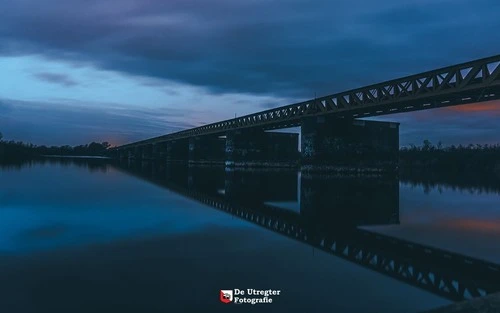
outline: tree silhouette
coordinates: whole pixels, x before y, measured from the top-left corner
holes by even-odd
[[[437,146],[433,146],[429,140],[424,140],[423,145],[419,147],[411,145],[410,148],[404,147],[400,149],[399,160],[399,165],[401,169],[411,169],[417,171],[429,171],[435,173],[475,173],[475,175],[489,175],[494,174],[500,176],[500,145],[476,144],[463,145],[444,147],[440,141]]]
[[[40,156],[51,155],[76,156],[106,156],[111,145],[107,142],[97,143],[96,141],[89,144],[76,146],[73,147],[68,145],[60,146],[53,146],[49,147],[43,146],[37,146],[30,143],[26,143],[19,141],[18,142],[12,141],[3,141],[3,136],[0,132],[0,158],[5,159],[27,159]]]

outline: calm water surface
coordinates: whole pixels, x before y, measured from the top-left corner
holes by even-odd
[[[359,228],[499,263],[500,216],[499,195],[494,189],[480,192],[481,188],[464,190],[438,185],[431,188],[390,179],[367,179],[319,177],[288,171],[249,172],[186,168],[180,165],[168,168],[150,164],[109,165],[102,161],[66,161],[25,164],[21,167],[0,166],[0,312],[7,312],[262,312],[416,312],[451,303],[448,299],[367,268],[276,232],[197,201],[193,197],[206,202],[222,201],[281,218],[321,232],[336,233],[348,229]],[[281,289],[282,293],[271,305],[226,305],[219,302],[219,289]]]

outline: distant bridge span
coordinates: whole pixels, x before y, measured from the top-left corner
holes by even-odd
[[[449,106],[488,101],[500,98],[500,55],[494,56],[401,78],[293,104],[251,114],[161,136],[124,145],[113,149],[120,149],[159,143],[196,136],[212,134],[222,134],[229,130],[233,130],[245,128],[259,128],[264,130],[300,126],[304,117],[327,115],[334,117],[352,119],[405,112]]]

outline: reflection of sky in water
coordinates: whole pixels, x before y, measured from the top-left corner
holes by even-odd
[[[374,227],[369,228],[388,235],[440,248],[499,263],[500,259],[500,195],[493,193],[478,193],[444,187],[436,188],[427,193],[423,192],[425,187],[400,184],[400,225],[394,225]]]
[[[26,288],[36,288],[38,281],[50,280],[55,282],[47,292],[65,292],[67,275],[77,275],[106,284],[101,289],[113,290],[120,281],[114,278],[101,282],[102,277],[120,275],[120,269],[126,268],[127,276],[148,287],[137,294],[141,301],[149,301],[149,295],[158,291],[151,283],[165,284],[165,277],[176,282],[176,288],[192,290],[200,301],[210,302],[209,291],[221,288],[220,283],[229,288],[281,288],[287,291],[287,309],[311,307],[307,299],[314,298],[315,305],[328,307],[343,312],[365,312],[376,310],[387,312],[417,312],[447,303],[448,301],[380,274],[281,236],[239,219],[187,199],[165,189],[111,168],[106,172],[90,172],[83,168],[51,164],[43,166],[38,165],[18,171],[0,171],[0,253],[4,254],[0,261],[8,260],[7,254],[23,255],[43,250],[46,254],[35,254],[32,263],[25,261],[13,279],[19,286],[7,285],[6,290],[14,296],[25,293]],[[484,251],[491,250],[499,236],[497,227],[500,215],[497,207],[498,195],[487,194],[475,195],[445,189],[441,195],[436,190],[426,195],[422,188],[402,184],[400,189],[401,225],[379,226],[369,228],[397,236],[461,252],[465,243],[469,252],[485,255]],[[293,201],[268,201],[269,204],[299,213],[300,203]],[[12,276],[10,268],[18,263],[12,263],[0,267],[0,281],[4,272]],[[190,283],[193,279],[197,281],[194,287]],[[494,257],[495,251],[486,256]],[[313,296],[303,297],[310,292]]]
[[[3,171],[0,183],[0,252],[21,252],[33,250],[54,248],[59,246],[105,242],[121,237],[140,235],[166,234],[190,232],[212,224],[218,224],[224,226],[255,227],[218,211],[209,209],[195,202],[141,180],[126,175],[111,168],[106,174],[93,173],[73,167],[63,167],[56,165],[42,167],[38,166],[18,171]]]

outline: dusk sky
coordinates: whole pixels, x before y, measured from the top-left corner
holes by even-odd
[[[147,138],[304,100],[382,81],[489,56],[500,54],[500,1],[496,0],[370,0],[306,1],[166,0],[77,0],[69,1],[3,0],[0,12],[0,129],[6,140],[20,140],[42,145],[76,145],[96,141],[108,141],[114,145]],[[380,117],[376,119],[401,122],[401,144],[420,144],[425,139],[445,144],[500,143],[500,101],[476,104]]]

